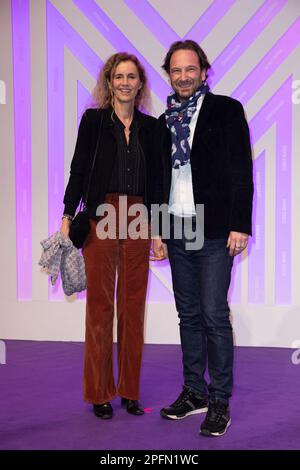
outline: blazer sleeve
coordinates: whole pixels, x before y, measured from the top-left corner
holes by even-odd
[[[164,189],[165,183],[164,179],[165,175],[164,146],[164,137],[166,132],[164,115],[161,115],[157,121],[155,127],[154,131],[153,146],[153,156],[154,154],[153,163],[153,203],[157,204],[161,204],[166,201],[164,201]]]
[[[229,168],[229,175],[231,187],[231,204],[230,213],[229,230],[245,233],[251,235],[252,233],[252,211],[253,189],[253,169],[251,147],[249,129],[245,116],[243,106],[237,101],[232,101],[232,112],[225,130],[226,145],[228,154]]]
[[[166,127],[164,114],[158,118],[155,128],[153,143],[153,196],[152,201],[155,206],[152,210],[152,236],[162,235],[163,212],[159,211],[159,206],[160,206],[168,201],[170,187],[169,183],[170,181],[169,166],[170,152],[171,148],[168,145],[168,131]]]
[[[72,216],[74,215],[76,210],[83,195],[85,178],[89,166],[90,154],[90,148],[91,134],[87,110],[83,115],[80,122],[76,145],[73,157],[71,164],[69,180],[66,189],[63,201],[65,206],[63,212]]]

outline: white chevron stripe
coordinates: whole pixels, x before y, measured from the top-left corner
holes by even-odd
[[[257,142],[253,149],[254,160],[265,149],[265,162],[266,168],[265,172],[266,180],[262,183],[265,187],[265,233],[260,235],[265,237],[265,245],[264,249],[265,259],[265,303],[274,305],[275,298],[275,275],[276,271],[275,260],[275,248],[276,234],[274,229],[275,225],[275,212],[276,190],[276,128],[274,124]]]
[[[116,52],[114,48],[100,33],[97,29],[81,12],[73,3],[72,0],[50,0],[57,10],[82,38],[89,46],[102,60],[106,60],[108,57]]]
[[[262,107],[277,91],[280,86],[280,84],[284,83],[291,74],[294,73],[296,78],[298,76],[298,72],[296,64],[300,62],[300,44],[282,63],[271,75],[269,79],[264,83],[262,87],[257,90],[255,94],[251,99],[246,105],[245,107],[247,114],[248,119],[251,120],[259,111]]]
[[[30,19],[31,25],[30,52],[31,50],[31,115],[32,119],[31,123],[32,141],[32,267],[32,301],[48,301],[48,287],[47,276],[41,273],[41,269],[37,264],[41,254],[41,248],[40,241],[46,238],[48,234],[48,156],[47,133],[47,67],[46,62],[47,58],[46,53],[46,10],[44,2],[36,2]]]
[[[2,221],[1,240],[2,251],[1,256],[0,281],[0,299],[6,299],[15,300],[16,296],[16,283],[17,279],[16,266],[16,253],[15,249],[16,245],[15,198],[14,131],[13,73],[12,52],[11,1],[4,0],[1,4],[0,27],[0,44],[6,47],[1,46],[0,59],[0,68],[1,78],[6,82],[6,104],[0,106],[0,184],[2,195],[0,199],[0,216]],[[0,326],[0,331],[3,332],[3,327],[8,322],[6,313],[1,305]],[[0,337],[5,338],[2,332]]]
[[[65,172],[64,174],[66,187],[69,177],[70,166],[74,151],[77,134],[77,79],[91,94],[96,82],[94,79],[85,68],[66,46],[64,52],[64,102],[65,116],[64,131],[65,153]]]
[[[165,49],[158,40],[133,13],[122,0],[107,1],[105,0],[94,0],[110,18],[119,29],[132,43],[152,66],[154,67],[164,80],[167,80],[166,76],[161,68],[162,61],[165,55],[166,51]],[[123,21],[125,17],[127,21]]]
[[[203,0],[195,2],[195,0],[174,0],[149,0],[149,2],[170,27],[182,38],[190,29],[198,18],[200,18],[207,8],[212,4],[214,0]]]
[[[223,17],[211,30],[207,36],[202,42],[201,45],[209,57],[210,62],[213,62],[223,50],[233,39],[237,34],[264,2],[264,0],[244,0],[235,2],[233,5]]]
[[[287,30],[295,20],[297,16],[295,9],[286,8],[281,11],[250,46],[230,69],[226,75],[220,80],[214,89],[214,93],[226,94],[230,95],[233,91],[248,75],[269,51],[275,43]]]

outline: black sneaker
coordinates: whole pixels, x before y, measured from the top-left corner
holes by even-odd
[[[221,436],[225,434],[227,430],[231,423],[230,415],[229,406],[219,400],[214,401],[209,403],[207,415],[200,428],[200,433],[205,436]]]
[[[208,399],[205,397],[200,397],[195,394],[190,388],[184,386],[183,390],[175,402],[168,407],[160,409],[160,413],[163,418],[172,419],[179,420],[177,419],[182,419],[190,415],[206,412],[208,404]]]

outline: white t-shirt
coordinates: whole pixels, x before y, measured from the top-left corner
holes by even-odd
[[[196,215],[193,192],[191,165],[192,164],[188,163],[181,166],[177,169],[172,168],[172,174],[171,187],[169,201],[169,213],[182,217],[188,217]],[[190,134],[188,138],[189,145],[191,150],[196,124],[203,100],[203,94],[198,100],[196,110],[192,117],[189,127],[190,127]]]

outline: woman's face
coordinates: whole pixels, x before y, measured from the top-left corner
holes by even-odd
[[[138,70],[135,64],[131,61],[122,61],[116,68],[113,74],[111,82],[111,89],[114,96],[114,100],[123,103],[134,102],[138,92],[142,87],[142,83],[140,79]]]

